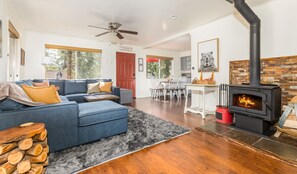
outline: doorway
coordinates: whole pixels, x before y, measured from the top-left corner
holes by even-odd
[[[131,89],[133,92],[133,98],[137,97],[136,96],[136,84],[135,79],[136,81],[135,66],[135,54],[118,52],[116,54],[116,85],[121,88]]]
[[[9,41],[9,70],[8,69],[9,75],[9,81],[14,81],[18,80],[17,65],[18,60],[17,59],[17,39],[13,37],[10,36]]]
[[[9,34],[9,54],[8,65],[8,81],[15,81],[19,80],[19,60],[20,54],[18,53],[20,49],[20,45],[19,47],[20,42],[19,37],[20,39],[20,35],[16,29],[10,21],[9,22],[9,28],[8,26]]]

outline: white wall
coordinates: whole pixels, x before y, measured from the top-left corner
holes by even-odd
[[[191,50],[186,51],[180,52],[180,57],[191,56]]]
[[[192,70],[192,78],[199,77],[197,66],[198,66],[197,59],[197,43],[206,40],[216,38],[220,38],[220,71],[215,74],[215,78],[218,83],[229,83],[229,61],[234,60],[249,59],[249,28],[246,28],[235,16],[231,15],[197,28],[191,31],[192,66],[195,66],[195,70]],[[296,12],[297,2],[296,0],[275,0],[268,2],[254,8],[253,9],[262,21],[262,29],[261,44],[262,58],[269,57],[287,56],[292,55],[297,55],[296,41],[297,39],[297,16]],[[210,74],[205,74],[204,77],[210,76]]]
[[[9,60],[7,55],[9,52],[9,40],[8,23],[9,19],[11,21],[16,29],[20,34],[20,37],[18,45],[18,49],[17,54],[18,52],[18,59],[17,57],[18,62],[16,62],[17,64],[17,70],[16,74],[17,74],[21,77],[22,77],[23,67],[20,66],[20,61],[19,63],[20,57],[20,48],[22,48],[24,44],[23,30],[23,26],[20,19],[17,14],[10,1],[8,0],[0,0],[0,18],[2,21],[2,39],[3,37],[2,43],[3,47],[2,48],[2,58],[0,58],[0,81],[7,81],[8,79],[8,64]]]
[[[25,74],[24,79],[28,79],[45,78],[45,73],[44,68],[41,64],[41,61],[45,54],[45,44],[54,44],[59,45],[79,47],[101,49],[102,51],[102,74],[103,78],[109,78],[116,82],[116,52],[122,52],[119,46],[108,43],[98,42],[95,41],[76,38],[66,37],[57,35],[41,33],[26,31],[25,34],[26,39],[25,43],[26,57],[26,61]],[[133,52],[130,53],[135,53],[136,57],[136,96],[137,98],[150,96],[150,90],[151,84],[150,80],[146,78],[146,64],[144,64],[144,72],[138,72],[138,58],[143,58],[145,59],[147,54],[154,55],[173,57],[174,59],[173,75],[177,74],[180,75],[180,53],[176,52],[161,50],[143,49],[139,47],[135,46],[130,46],[126,46],[133,48]]]

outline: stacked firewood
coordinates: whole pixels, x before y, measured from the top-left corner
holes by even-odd
[[[0,132],[0,174],[21,174],[25,173],[34,174],[40,174],[45,173],[46,166],[48,165],[48,159],[49,147],[47,143],[47,132],[43,123],[31,123],[29,124],[25,124],[18,127],[5,130]]]

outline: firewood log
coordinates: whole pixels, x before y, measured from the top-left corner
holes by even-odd
[[[0,145],[0,155],[1,155],[13,149],[17,146],[17,143],[11,143],[7,144],[4,144]]]
[[[34,123],[34,124],[30,126],[20,127],[20,126],[18,127],[10,128],[3,131],[0,131],[0,144],[15,142],[28,138],[31,138],[37,134],[45,130],[45,125],[42,123]]]
[[[17,170],[16,170],[12,173],[10,174],[19,174]]]
[[[45,174],[46,170],[46,168],[43,168],[42,174]]]
[[[15,166],[10,164],[8,162],[0,166],[0,174],[11,174],[14,170],[15,172],[16,167]]]
[[[43,150],[43,148],[41,144],[34,144],[30,149],[26,151],[26,154],[33,156],[37,156],[41,154]]]
[[[27,159],[32,163],[44,163],[46,161],[47,157],[47,153],[46,152],[42,152],[41,154],[35,157],[36,156],[26,156],[25,159]]]
[[[32,164],[30,171],[28,171],[28,174],[41,174],[43,171],[43,165],[37,164]]]
[[[47,135],[47,131],[45,130],[40,133],[34,136],[33,139],[35,141],[44,141],[46,139]]]
[[[31,162],[28,160],[26,159],[24,160],[19,163],[18,162],[17,168],[17,172],[21,174],[24,173],[28,172],[31,168]]]
[[[48,146],[47,139],[47,137],[44,141],[36,142],[37,145],[37,143],[42,145],[43,148],[46,148]]]
[[[49,162],[49,161],[48,157],[45,162],[43,164],[44,167],[48,166]]]
[[[1,165],[7,162],[9,153],[6,153],[0,156],[0,165]]]
[[[17,148],[18,149],[15,149],[9,153],[8,158],[8,162],[13,165],[16,165],[17,164],[23,159],[24,155],[24,151],[21,151],[21,150]]]
[[[49,146],[48,146],[44,148],[43,147],[43,151],[47,153],[48,155],[49,151]]]
[[[18,142],[18,145],[21,150],[26,150],[30,149],[33,145],[33,141],[32,138],[28,138],[24,139]]]

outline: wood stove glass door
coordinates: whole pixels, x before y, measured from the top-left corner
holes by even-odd
[[[266,115],[266,103],[265,105],[266,98],[266,94],[261,93],[254,91],[238,90],[234,90],[231,92],[232,98],[232,106],[230,106],[234,109],[241,111],[259,114],[264,115]]]

